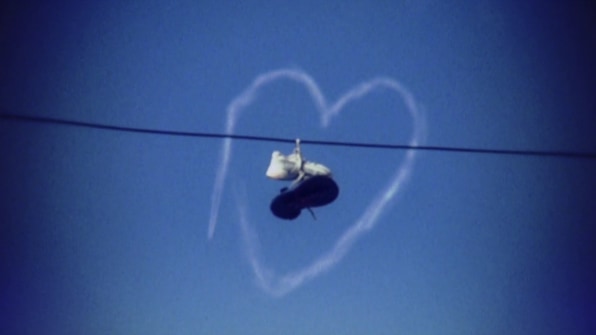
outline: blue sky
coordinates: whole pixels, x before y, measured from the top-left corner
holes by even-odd
[[[222,140],[160,136],[15,122],[0,118],[2,232],[2,274],[0,284],[0,333],[99,334],[246,334],[428,334],[589,334],[595,331],[596,295],[594,287],[596,164],[593,160],[424,152],[417,154],[410,179],[389,203],[372,230],[362,235],[336,265],[279,298],[262,289],[251,266],[241,227],[241,206],[259,241],[259,260],[278,275],[299,270],[327,252],[382,190],[405,157],[405,152],[303,145],[304,156],[332,167],[341,194],[335,203],[317,210],[317,222],[305,214],[293,222],[277,221],[268,210],[269,202],[284,184],[264,176],[273,149],[289,153],[293,145],[234,141],[215,234],[207,238],[213,191],[222,148]],[[380,75],[404,84],[426,116],[426,145],[514,149],[596,151],[595,38],[592,10],[581,5],[487,1],[432,1],[308,1],[298,2],[132,1],[12,4],[2,17],[2,112],[179,131],[225,132],[227,107],[260,75],[279,69],[300,70],[312,77],[330,104],[356,86]],[[412,133],[412,121],[400,96],[381,89],[347,105],[327,129],[320,126],[316,106],[302,85],[283,80],[264,87],[237,120],[236,133],[276,137],[406,144]]]

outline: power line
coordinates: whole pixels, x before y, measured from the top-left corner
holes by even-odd
[[[0,113],[2,119],[14,121],[51,124],[69,126],[107,130],[112,131],[138,133],[171,136],[209,138],[216,138],[220,139],[227,138],[241,140],[268,142],[295,143],[295,139],[290,139],[275,137],[230,134],[199,132],[191,132],[129,127],[70,120],[57,118]],[[530,156],[552,157],[569,158],[596,159],[596,153],[586,152],[556,151],[524,150],[470,148],[460,147],[430,146],[418,146],[395,144],[363,143],[359,142],[331,141],[301,139],[302,144],[367,148],[381,149],[416,150],[429,151],[483,154]]]

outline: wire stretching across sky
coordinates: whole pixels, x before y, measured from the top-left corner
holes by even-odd
[[[5,120],[79,127],[104,130],[154,135],[204,138],[227,139],[268,142],[288,143],[295,144],[295,139],[265,136],[203,132],[179,131],[114,125],[92,122],[78,121],[59,118],[6,113],[0,112],[0,118]],[[545,150],[511,149],[460,147],[417,145],[386,143],[371,143],[321,140],[301,139],[301,143],[305,144],[373,149],[403,150],[412,149],[420,151],[450,152],[457,153],[486,154],[566,158],[596,159],[596,152],[563,151]]]
[[[245,194],[238,196],[241,229],[246,249],[246,255],[252,268],[259,286],[268,293],[274,296],[285,295],[308,281],[329,270],[343,258],[360,236],[374,227],[379,217],[411,176],[417,151],[409,148],[402,163],[394,172],[386,186],[377,194],[358,219],[347,228],[338,238],[331,249],[319,256],[309,264],[293,272],[281,275],[266,266],[261,255],[258,234],[249,223]],[[299,70],[283,69],[259,75],[248,88],[230,103],[227,110],[226,134],[233,134],[237,119],[247,106],[252,103],[260,89],[279,80],[290,80],[302,85],[307,89],[319,113],[322,127],[327,127],[334,117],[338,116],[346,105],[365,96],[376,89],[387,89],[401,97],[412,119],[413,129],[409,145],[413,147],[420,145],[424,141],[426,133],[425,117],[412,96],[399,82],[389,78],[376,78],[361,84],[349,91],[332,104],[328,104],[315,81],[307,74]],[[229,167],[232,150],[232,138],[225,138],[222,148],[219,167],[212,195],[212,205],[208,233],[209,240],[213,237],[217,222],[222,194]]]

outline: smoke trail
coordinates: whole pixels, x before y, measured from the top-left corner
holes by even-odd
[[[376,225],[378,219],[388,204],[398,193],[410,178],[416,154],[416,150],[408,150],[402,163],[397,169],[388,183],[368,206],[359,219],[344,231],[331,249],[317,258],[309,265],[290,273],[279,275],[265,265],[260,254],[260,245],[257,234],[250,225],[246,211],[246,196],[239,198],[240,224],[246,250],[246,255],[252,268],[259,286],[271,295],[282,296],[292,291],[304,283],[329,270],[345,256],[357,239]],[[424,114],[418,107],[412,95],[398,82],[389,78],[377,78],[359,85],[344,95],[329,107],[322,93],[312,78],[301,70],[283,69],[266,73],[257,77],[253,83],[239,96],[230,103],[227,110],[228,115],[226,132],[232,135],[238,117],[243,108],[250,104],[258,92],[263,86],[280,79],[288,79],[303,84],[311,95],[320,114],[322,126],[327,127],[333,118],[339,115],[344,106],[353,101],[361,98],[376,89],[388,88],[401,96],[413,121],[413,132],[409,144],[412,146],[421,145],[425,137],[426,128]],[[222,148],[221,159],[212,196],[212,206],[208,234],[209,238],[213,237],[217,220],[221,197],[228,169],[231,152],[231,139],[226,139]]]

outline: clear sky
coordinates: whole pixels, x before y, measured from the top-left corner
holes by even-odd
[[[212,237],[208,236],[224,141],[217,139],[173,137],[0,120],[0,200],[2,211],[0,230],[0,334],[592,334],[596,332],[595,247],[596,160],[432,152],[418,152],[410,162],[407,178],[362,234],[358,235],[323,272],[313,271],[304,282],[287,283],[335,251],[338,241],[394,182],[407,157],[404,151],[302,145],[305,157],[331,167],[341,195],[333,204],[316,210],[316,222],[306,213],[292,223],[274,218],[268,203],[286,183],[267,179],[264,174],[273,150],[291,153],[292,144],[233,141]],[[422,144],[437,146],[596,152],[596,37],[593,8],[567,1],[564,6],[542,1],[331,1],[100,1],[16,2],[3,8],[0,52],[1,112],[136,127],[195,132],[225,133],[229,107],[259,77],[280,69],[310,76],[330,106],[359,85],[381,76],[409,91],[426,126]],[[384,86],[346,104],[326,128],[320,124],[320,109],[304,84],[285,77],[258,87],[250,104],[241,106],[234,131],[239,134],[338,141],[409,144],[414,128],[404,96]]]

